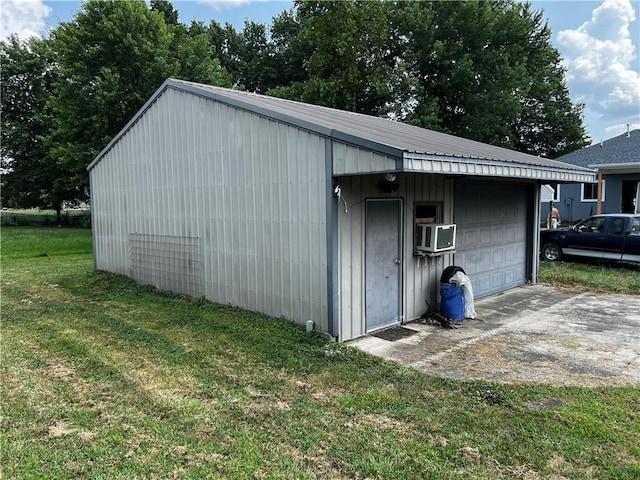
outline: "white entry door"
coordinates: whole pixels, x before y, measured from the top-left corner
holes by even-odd
[[[402,199],[372,199],[366,201],[365,238],[365,299],[366,331],[371,331],[400,322],[401,316],[401,281],[402,259],[401,251]]]

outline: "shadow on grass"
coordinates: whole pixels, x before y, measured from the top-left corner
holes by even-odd
[[[425,390],[424,379],[412,371],[408,373],[396,365],[366,354],[357,349],[330,342],[320,335],[306,333],[303,327],[285,319],[275,319],[260,313],[159,291],[150,286],[141,286],[126,276],[110,273],[85,273],[82,277],[63,277],[59,279],[59,286],[73,298],[72,302],[80,317],[86,318],[84,328],[89,331],[98,328],[105,332],[124,351],[135,351],[139,349],[162,364],[178,366],[188,371],[204,385],[214,382],[231,389],[238,388],[239,379],[226,376],[219,365],[233,365],[235,369],[254,369],[272,372],[284,371],[299,377],[330,371],[337,387],[343,388],[371,384],[371,373],[380,384],[407,380],[408,374]],[[448,381],[432,378],[433,387]],[[179,340],[186,336],[190,346],[186,347]]]
[[[562,261],[564,263],[572,263],[578,265],[583,265],[595,267],[606,267],[612,270],[618,270],[622,272],[628,271],[633,272],[640,272],[640,263],[617,261],[602,259],[597,259],[586,257],[564,255]]]

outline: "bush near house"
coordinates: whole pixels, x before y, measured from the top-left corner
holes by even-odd
[[[162,293],[134,283],[124,276],[92,272],[91,232],[85,229],[2,228],[2,333],[0,347],[2,377],[0,455],[3,478],[378,478],[392,479],[421,478],[597,478],[640,478],[639,388],[565,388],[458,381],[437,378],[375,358],[348,346],[329,343],[289,322],[222,305]]]

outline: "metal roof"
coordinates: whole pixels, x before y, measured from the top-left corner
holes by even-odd
[[[594,172],[590,169],[539,157],[402,123],[388,119],[241,91],[180,80],[168,79],[130,122],[95,159],[87,169],[92,168],[111,147],[135,122],[167,88],[173,88],[205,97],[332,138],[376,151],[403,161],[401,170],[474,175],[490,175],[544,179],[551,181],[594,181]],[[511,167],[524,168],[525,174],[516,174]],[[471,170],[465,167],[474,166]],[[443,169],[443,165],[450,165]]]

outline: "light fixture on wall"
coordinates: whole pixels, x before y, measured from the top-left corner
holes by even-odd
[[[396,192],[398,190],[399,186],[397,182],[397,177],[395,173],[389,172],[384,174],[384,180],[381,180],[377,185],[379,189],[382,193],[386,193],[388,194]]]

